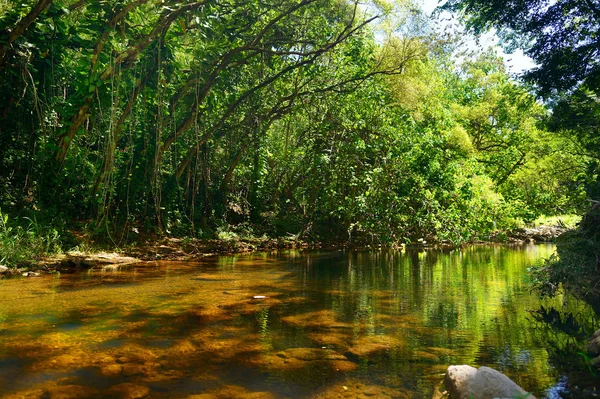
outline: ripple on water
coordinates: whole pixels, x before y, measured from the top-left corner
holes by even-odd
[[[65,323],[61,323],[55,326],[59,330],[68,332],[69,331],[73,331],[82,328],[84,325],[84,323],[78,322],[69,322]]]
[[[0,350],[0,397],[13,393],[22,395],[29,389],[56,395],[144,395],[155,397],[246,398],[430,397],[447,365],[465,363],[495,367],[503,370],[540,396],[560,391],[559,373],[546,365],[556,361],[544,340],[559,336],[544,334],[528,318],[527,310],[539,307],[540,300],[530,295],[522,277],[527,267],[541,257],[551,255],[551,246],[532,251],[496,247],[488,249],[482,247],[448,253],[376,251],[341,253],[296,253],[293,257],[280,255],[218,257],[198,263],[164,263],[106,272],[91,272],[27,281],[8,281],[3,284],[4,301],[0,301],[0,330],[3,340]],[[23,298],[28,298],[21,306],[13,306]],[[53,296],[39,294],[52,290]]]

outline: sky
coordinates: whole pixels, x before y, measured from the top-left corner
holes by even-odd
[[[479,38],[482,44],[487,46],[492,45],[496,46],[498,50],[498,54],[504,58],[504,62],[509,72],[514,74],[518,74],[529,69],[533,68],[535,64],[532,59],[523,54],[522,50],[518,50],[511,54],[505,54],[498,44],[499,39],[493,31]],[[429,16],[438,5],[439,5],[438,0],[417,0],[417,2],[422,1],[422,8]],[[472,46],[476,46],[475,41]]]

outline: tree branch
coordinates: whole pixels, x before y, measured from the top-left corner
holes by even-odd
[[[37,19],[39,15],[51,5],[52,0],[39,0],[35,7],[20,21],[17,24],[9,33],[5,43],[0,46],[0,69],[4,68],[5,59],[8,49],[13,42],[25,33],[31,24]]]

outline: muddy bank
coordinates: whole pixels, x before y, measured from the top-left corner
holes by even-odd
[[[116,268],[141,262],[141,259],[120,253],[110,252],[85,253],[77,252],[67,252],[69,253],[55,255],[51,257],[43,258],[31,265],[25,267],[11,268],[4,266],[0,266],[0,278],[16,276],[31,277],[37,277],[41,275],[46,274],[65,272],[71,272],[76,270],[98,268]]]
[[[123,250],[123,254],[143,260],[147,261],[156,260],[185,260],[214,255],[223,254],[248,253],[259,251],[267,251],[283,249],[292,249],[309,248],[316,249],[326,247],[321,243],[314,243],[310,244],[306,242],[296,240],[281,238],[274,239],[270,238],[255,238],[226,240],[216,239],[162,238],[158,238],[154,240],[149,240],[142,244],[130,247]]]

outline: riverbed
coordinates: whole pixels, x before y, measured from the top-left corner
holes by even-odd
[[[285,251],[234,256],[214,256],[195,262],[146,262],[125,267],[83,271],[46,276],[0,280],[0,397],[11,397],[294,398],[431,398],[440,385],[445,369],[452,364],[486,365],[503,372],[538,397],[559,397],[571,376],[561,367],[560,349],[578,339],[547,324],[541,310],[554,308],[583,317],[592,329],[596,321],[584,305],[561,296],[547,301],[532,294],[527,270],[555,252],[553,244],[514,246],[475,246],[460,250],[392,251]]]

